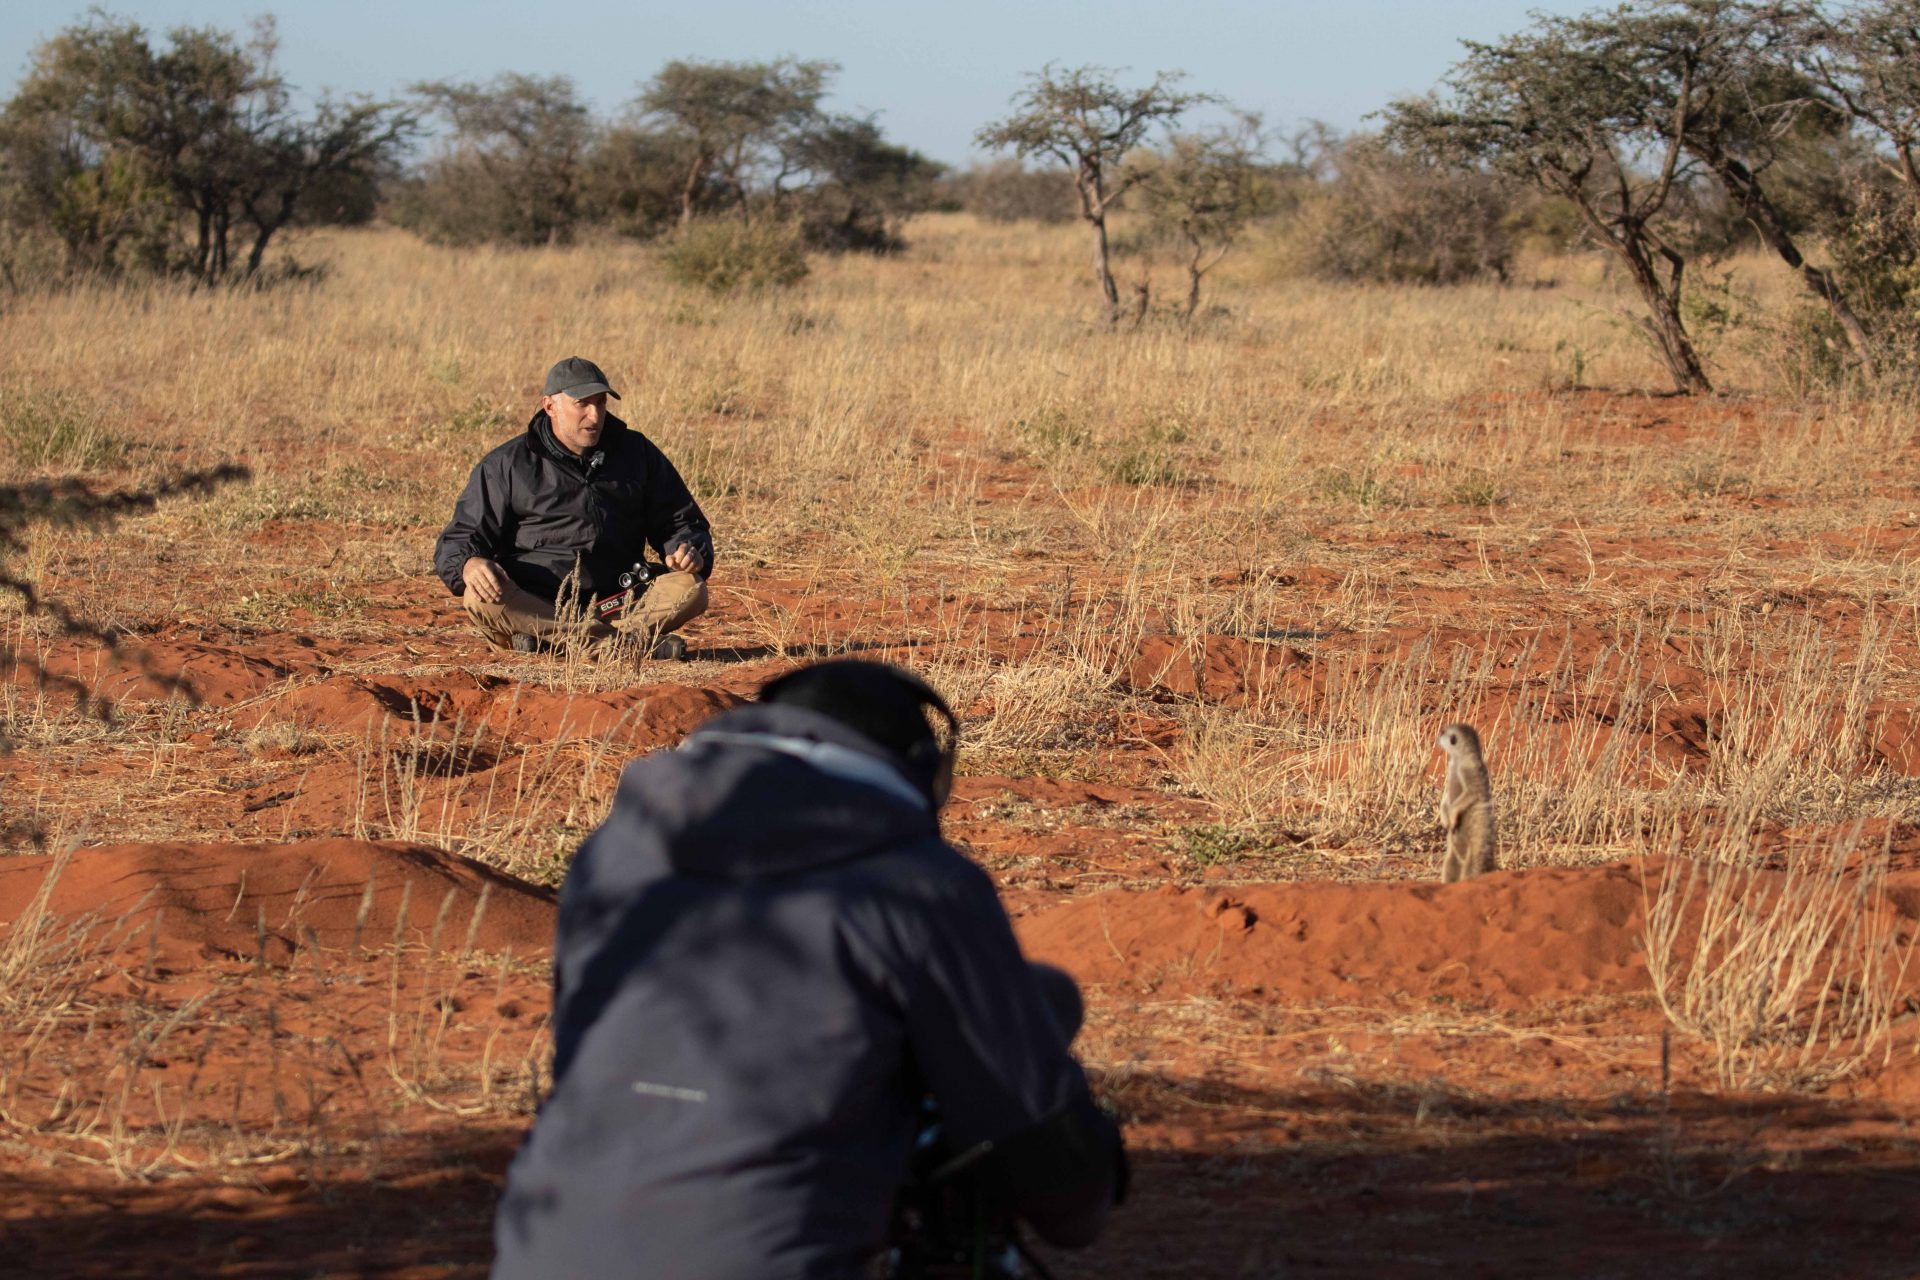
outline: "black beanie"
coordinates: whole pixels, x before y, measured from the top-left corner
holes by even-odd
[[[890,664],[852,659],[838,659],[807,666],[766,683],[760,690],[759,701],[810,709],[834,718],[886,749],[918,789],[931,796],[944,752],[923,708],[933,707],[940,716],[948,714],[943,699],[916,676]]]

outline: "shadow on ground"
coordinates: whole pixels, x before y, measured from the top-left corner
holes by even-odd
[[[1335,1083],[1277,1092],[1136,1074],[1112,1090],[1128,1118],[1136,1149],[1134,1193],[1099,1246],[1081,1255],[1044,1254],[1059,1280],[1285,1276],[1898,1277],[1915,1271],[1904,1227],[1920,1184],[1920,1149],[1881,1108],[1809,1099],[1622,1098],[1606,1105],[1531,1098],[1482,1098],[1434,1088]],[[372,1169],[280,1175],[254,1186],[200,1180],[82,1186],[67,1176],[0,1175],[0,1254],[32,1276],[483,1276],[489,1264],[491,1209],[520,1131],[492,1129],[389,1145]]]

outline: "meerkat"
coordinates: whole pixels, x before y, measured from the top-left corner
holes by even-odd
[[[1448,842],[1441,877],[1443,883],[1452,883],[1496,869],[1496,836],[1490,783],[1477,732],[1469,725],[1457,723],[1446,726],[1439,734],[1437,745],[1447,753],[1448,763],[1439,817]]]

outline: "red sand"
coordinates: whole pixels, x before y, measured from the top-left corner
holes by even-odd
[[[1639,1185],[1661,1124],[1691,1143],[1665,1167],[1687,1187],[1725,1172],[1701,1151],[1739,1131],[1742,1104],[1681,1093],[1668,1120],[1651,1109],[1659,1043],[1640,951],[1640,867],[1501,872],[1464,885],[1272,883],[1205,889],[1012,895],[1025,946],[1088,981],[1107,1058],[1151,1045],[1152,1058],[1099,1076],[1140,1149],[1136,1202],[1092,1255],[1053,1260],[1060,1276],[1426,1274],[1426,1256],[1446,1274],[1537,1274],[1591,1230],[1579,1269],[1636,1275],[1710,1226],[1692,1210],[1661,1223],[1594,1198]],[[16,1117],[46,1117],[12,1134],[43,1159],[92,1150],[71,1128],[74,1103],[126,1117],[143,1174],[129,1183],[68,1166],[53,1183],[0,1163],[0,1238],[33,1274],[482,1275],[491,1203],[523,1120],[461,1103],[419,1112],[434,1071],[544,1058],[545,977],[482,958],[457,960],[482,892],[488,907],[472,938],[479,952],[540,956],[552,937],[553,895],[421,845],[329,839],[289,845],[155,844],[79,849],[52,889],[56,914],[90,913],[134,954],[95,973],[82,999],[93,1015],[43,1024],[26,1057],[65,1068],[18,1077],[8,1096]],[[1879,1256],[1873,1225],[1898,1189],[1873,1182],[1891,1133],[1873,1109],[1905,1068],[1849,1104],[1805,1102],[1801,1136],[1769,1139],[1798,1172],[1747,1174],[1741,1195],[1793,1196],[1840,1233],[1826,1253],[1795,1253],[1799,1217],[1757,1225],[1710,1270],[1713,1274],[1845,1274]],[[220,1140],[268,1146],[295,1097],[339,1153],[241,1190],[191,1171]],[[0,861],[0,946],[43,884],[52,858]],[[192,1129],[155,1154],[169,1114],[200,1099],[237,1128]],[[388,948],[403,902],[409,955],[436,932],[449,962],[406,961]],[[1478,1226],[1435,1243],[1422,1224],[1469,1203]],[[168,1009],[205,1019],[204,1043],[164,1043]],[[1081,804],[1125,802],[1124,790],[1048,783]],[[1192,1010],[1190,1062],[1165,1019]],[[1206,1043],[1224,1033],[1255,1037],[1237,1057]],[[1699,1050],[1680,1045],[1675,1070],[1699,1079]],[[147,921],[158,922],[158,960],[141,965]],[[1431,1028],[1399,1020],[1410,1003],[1441,1019]],[[258,964],[256,929],[265,911],[269,964]],[[1541,1010],[1582,1007],[1571,1028]],[[122,1056],[128,1043],[151,1045],[135,1068]],[[1920,901],[1908,872],[1894,899]],[[1371,1248],[1351,1235],[1373,1222]],[[1853,1153],[1835,1168],[1832,1142]]]
[[[552,892],[513,879],[476,862],[418,845],[334,838],[282,846],[182,844],[122,845],[77,850],[53,883],[48,906],[59,917],[95,916],[102,937],[137,938],[144,948],[156,918],[162,954],[179,963],[193,957],[258,958],[263,935],[270,960],[282,959],[307,944],[307,931],[325,949],[435,941],[444,949],[468,945],[487,952],[543,953],[551,947],[554,909]],[[0,921],[12,925],[40,893],[56,860],[42,856],[0,859]],[[487,903],[476,928],[473,915],[484,893]]]
[[[1087,982],[1137,984],[1161,994],[1255,995],[1288,1005],[1446,996],[1517,1009],[1557,999],[1645,992],[1651,988],[1641,956],[1642,892],[1638,865],[1591,869],[1543,869],[1495,874],[1457,885],[1306,883],[1246,885],[1233,888],[1102,892],[1036,910],[1021,921],[1022,940],[1034,956],[1066,967]]]

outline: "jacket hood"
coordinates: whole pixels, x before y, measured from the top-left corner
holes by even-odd
[[[680,874],[746,881],[795,874],[855,859],[901,843],[938,835],[938,821],[930,806],[878,744],[826,715],[799,707],[753,703],[713,718],[688,737],[677,749],[657,753],[626,768],[604,833],[653,851]]]

